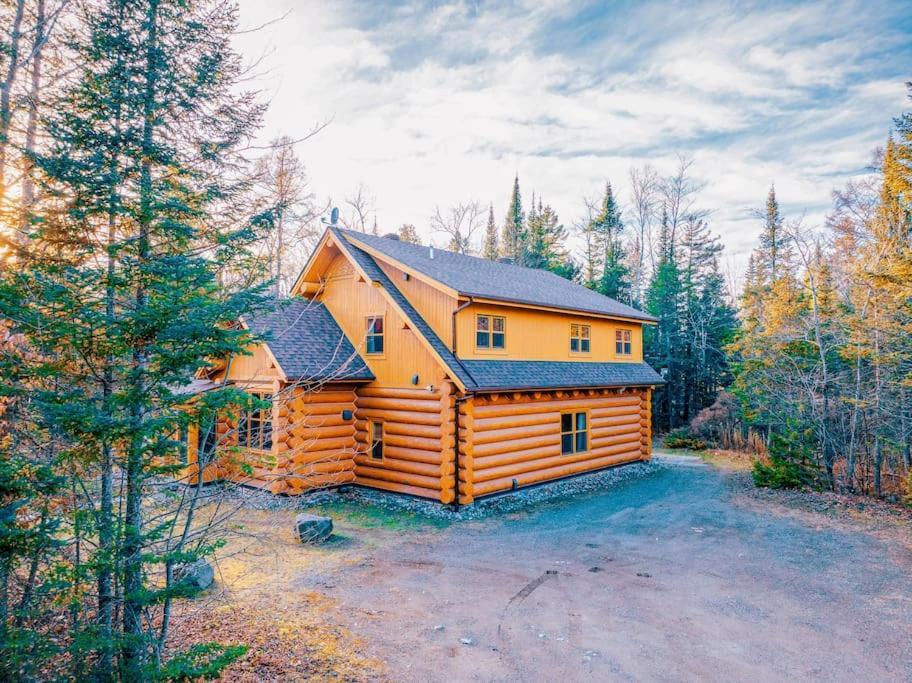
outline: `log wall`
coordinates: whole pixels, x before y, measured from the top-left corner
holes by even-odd
[[[455,398],[453,385],[445,380],[435,391],[371,386],[358,389],[355,429],[356,453],[354,457],[355,483],[374,488],[435,499],[443,503],[454,501],[455,473],[454,459],[455,455]],[[384,437],[384,456],[379,460],[371,457],[371,448],[370,421],[382,421]]]
[[[460,405],[460,501],[467,503],[480,496],[510,489],[514,486],[523,486],[650,457],[648,390],[582,390],[578,391],[536,392],[477,396]],[[584,410],[589,414],[589,448],[586,452],[561,455],[561,412]]]
[[[317,391],[307,392],[300,387],[279,395],[275,402],[273,436],[275,459],[275,466],[269,471],[257,473],[269,484],[270,491],[292,495],[319,488],[342,485],[354,481],[355,431],[354,415],[356,396],[354,387],[346,385],[329,385]],[[344,410],[352,411],[352,419],[344,419]]]

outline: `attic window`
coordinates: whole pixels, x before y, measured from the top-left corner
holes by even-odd
[[[570,329],[570,351],[576,353],[589,353],[591,349],[591,325],[571,324]]]
[[[476,318],[476,347],[479,349],[496,349],[500,350],[505,348],[505,318],[501,316],[479,315]]]
[[[630,330],[616,330],[616,355],[623,355],[628,356],[632,354],[632,335]]]
[[[367,318],[366,349],[366,354],[382,354],[384,351],[384,320],[382,316],[373,316]]]

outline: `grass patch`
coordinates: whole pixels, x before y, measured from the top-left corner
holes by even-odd
[[[345,501],[341,500],[318,504],[307,511],[330,517],[335,521],[354,527],[364,529],[379,529],[393,531],[419,531],[431,528],[442,529],[450,525],[448,520],[403,509],[391,509],[378,505],[362,501]]]
[[[703,450],[699,451],[688,452],[700,458],[706,463],[720,468],[747,471],[751,470],[754,457],[748,454],[731,451],[717,450]]]

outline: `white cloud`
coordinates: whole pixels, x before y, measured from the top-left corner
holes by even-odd
[[[909,62],[911,42],[885,8],[833,2],[721,11],[711,2],[671,10],[664,4],[636,4],[609,17],[594,10],[600,5],[532,1],[491,5],[473,2],[391,4],[278,0],[241,0],[241,23],[250,27],[291,11],[287,18],[258,32],[239,36],[236,44],[251,61],[263,56],[264,75],[254,84],[273,97],[263,136],[304,134],[317,122],[333,118],[332,125],[299,148],[317,193],[339,199],[363,181],[377,197],[380,228],[391,231],[406,221],[424,231],[434,207],[468,199],[493,201],[498,219],[504,212],[514,172],[519,172],[525,197],[542,192],[568,225],[582,212],[581,196],[599,193],[607,176],[625,193],[628,167],[648,162],[669,171],[679,150],[696,158],[694,170],[706,184],[700,203],[713,211],[713,226],[740,259],[752,245],[757,226],[748,209],[762,205],[772,180],[787,209],[821,221],[832,189],[862,169],[905,103],[901,65]]]

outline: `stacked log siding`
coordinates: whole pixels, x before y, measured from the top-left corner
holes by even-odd
[[[463,448],[471,448],[472,472],[466,475],[466,494],[475,497],[601,468],[648,458],[648,438],[644,441],[644,426],[648,418],[644,409],[645,391],[581,390],[572,392],[535,392],[528,394],[492,395],[476,398],[471,409],[473,430],[461,433]],[[583,453],[561,454],[561,412],[587,411],[589,422],[589,449]]]
[[[358,390],[355,429],[356,451],[355,462],[355,483],[380,489],[435,499],[446,504],[454,500],[454,422],[453,417],[455,402],[452,384],[445,382],[436,390],[431,392],[424,390],[367,386]],[[383,424],[384,453],[382,459],[373,459],[370,450],[370,424],[374,420]]]
[[[297,388],[288,396],[276,401],[276,414],[274,420],[274,446],[277,456],[276,470],[282,483],[282,493],[295,494],[316,488],[341,485],[354,482],[354,457],[356,449],[354,416],[356,397],[354,389],[345,385],[331,386],[312,392]],[[351,419],[344,416],[345,411],[351,411]]]

